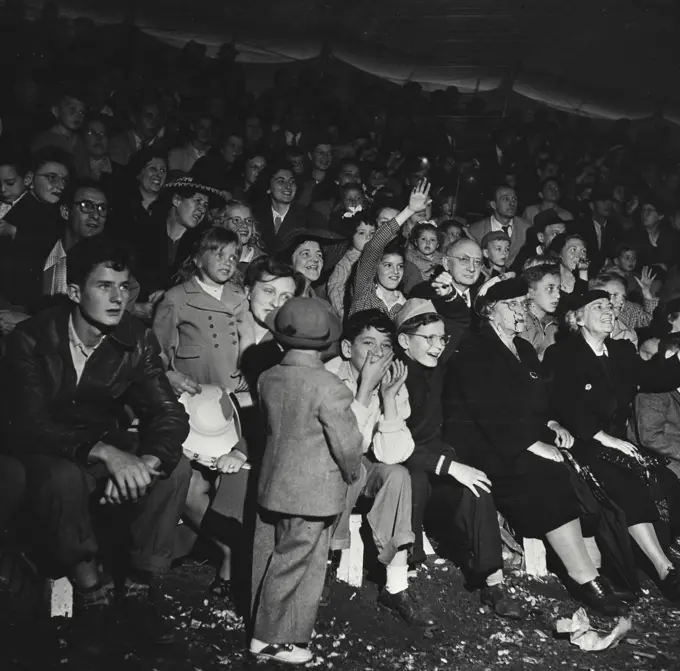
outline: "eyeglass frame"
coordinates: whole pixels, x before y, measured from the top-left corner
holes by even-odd
[[[427,335],[415,333],[410,333],[406,335],[413,336],[424,338],[428,341],[429,346],[432,347],[437,344],[441,345],[445,348],[451,341],[451,336],[447,334],[441,335],[433,334]],[[438,339],[438,344],[433,341],[434,337]]]
[[[56,173],[51,172],[47,173],[35,173],[33,177],[44,177],[52,187],[60,183],[65,188],[68,184],[70,180],[70,176],[68,175],[64,177]]]
[[[96,210],[98,215],[103,218],[107,217],[111,210],[107,203],[95,203],[92,201],[87,199],[83,199],[73,203],[82,214],[92,214]],[[84,209],[83,206],[89,206],[89,209]]]
[[[479,259],[468,256],[452,256],[450,257],[459,261],[463,264],[469,267],[471,261],[474,269],[480,269],[484,266],[483,259]]]

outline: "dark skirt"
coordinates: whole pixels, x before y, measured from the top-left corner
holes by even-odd
[[[564,464],[550,461],[529,453],[521,455],[522,465],[521,472],[507,475],[494,474],[492,478],[492,493],[498,509],[508,521],[516,533],[526,538],[541,538],[547,533],[579,517],[580,508],[572,486],[569,472]]]
[[[598,445],[591,443],[575,446],[574,456],[582,464],[588,466],[595,477],[600,483],[612,501],[622,509],[626,516],[628,526],[644,523],[656,523],[659,519],[659,514],[653,499],[652,491],[647,481],[624,467],[605,461],[597,457]]]

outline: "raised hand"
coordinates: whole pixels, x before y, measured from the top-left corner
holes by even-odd
[[[418,183],[418,185],[411,191],[408,208],[414,212],[420,212],[426,208],[432,201],[432,200],[429,196],[431,185],[425,178]]]
[[[657,276],[650,267],[644,266],[641,271],[641,277],[634,276],[637,283],[639,285],[642,292],[651,296],[651,289],[654,282]]]

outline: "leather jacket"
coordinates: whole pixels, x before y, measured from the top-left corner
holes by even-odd
[[[70,351],[68,325],[70,306],[58,306],[44,311],[17,326],[7,340],[6,352],[2,362],[2,386],[5,397],[2,407],[3,432],[6,451],[19,455],[34,453],[76,460],[86,465],[90,451],[99,440],[124,450],[159,457],[166,476],[174,469],[182,455],[182,445],[189,432],[188,417],[170,387],[160,357],[160,347],[153,333],[135,318],[125,313],[117,327],[105,337],[88,359],[78,383]],[[130,419],[127,405],[139,419],[139,447],[132,447],[135,441],[129,431]]]

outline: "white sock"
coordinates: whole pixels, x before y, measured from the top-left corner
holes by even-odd
[[[502,584],[504,580],[503,571],[504,570],[500,569],[486,577],[486,585],[490,587]]]
[[[594,537],[584,537],[584,543],[588,554],[595,568],[600,569],[602,565],[602,557],[598,546]]]
[[[408,577],[407,552],[403,550],[396,553],[393,559],[386,567],[386,589],[390,594],[395,594],[408,589]]]

